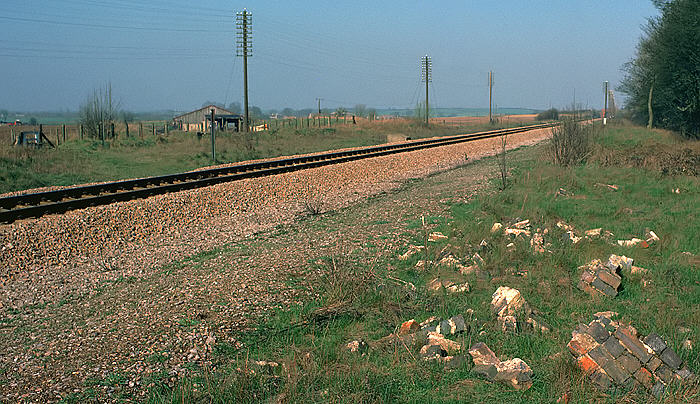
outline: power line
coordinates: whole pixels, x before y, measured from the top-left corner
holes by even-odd
[[[200,32],[211,33],[215,32],[222,33],[231,32],[224,30],[198,29],[188,29],[166,28],[148,27],[126,26],[99,24],[78,23],[68,22],[62,22],[40,19],[13,17],[0,16],[0,19],[4,20],[28,22],[49,24],[66,26],[70,26],[105,29],[132,30],[143,31],[170,32]]]

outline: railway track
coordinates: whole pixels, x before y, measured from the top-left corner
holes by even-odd
[[[198,188],[241,179],[272,175],[362,159],[441,146],[496,137],[503,135],[551,127],[557,124],[550,123],[521,127],[413,141],[396,144],[366,147],[350,151],[330,152],[313,155],[234,165],[225,167],[131,180],[125,180],[93,185],[72,187],[59,190],[18,195],[0,198],[0,222],[10,223],[19,219],[42,216],[46,214],[57,213],[98,205],[104,205],[119,201],[124,201],[184,190]]]

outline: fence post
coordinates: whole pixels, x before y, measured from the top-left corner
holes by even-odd
[[[111,134],[111,138],[114,139],[115,137],[115,126],[113,122],[111,122],[110,125]]]
[[[98,125],[98,128],[102,145],[104,148],[105,143],[104,128],[104,126],[102,122],[101,121]]]
[[[156,132],[155,123],[152,123],[152,132],[154,137],[156,136]]]
[[[168,127],[168,125],[166,121],[164,124],[164,132],[166,136],[169,134]]]
[[[63,141],[65,144],[66,140],[66,125],[64,124],[63,123],[62,128]]]
[[[81,141],[83,138],[83,126],[81,123],[79,126],[79,135]]]
[[[141,122],[139,122],[139,136],[142,140],[143,138],[143,123]]]
[[[128,121],[125,121],[125,123],[126,137],[128,138],[130,137],[129,130],[129,126]]]

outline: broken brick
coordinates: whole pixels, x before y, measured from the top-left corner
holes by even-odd
[[[577,360],[577,364],[582,371],[587,374],[599,369],[599,365],[594,361],[587,355],[586,355],[579,357]]]
[[[624,369],[631,374],[634,374],[641,367],[641,363],[635,358],[631,354],[626,353],[617,358],[617,360]]]
[[[661,355],[667,346],[663,340],[659,335],[655,333],[651,333],[644,339],[644,343],[650,347],[657,355]]]
[[[682,362],[681,358],[676,354],[676,352],[671,349],[667,349],[660,355],[660,359],[673,370],[677,370],[680,366]]]
[[[618,358],[621,354],[625,352],[625,348],[621,345],[617,339],[613,337],[614,338],[610,338],[609,337],[607,341],[605,341],[604,346],[606,349],[613,357]]]
[[[645,368],[641,367],[636,373],[635,371],[634,377],[638,382],[646,388],[649,389],[653,386],[654,380],[653,375]]]
[[[625,348],[629,351],[643,363],[647,363],[651,357],[651,350],[647,347],[635,337],[631,335],[630,331],[627,328],[619,327],[616,332],[615,335],[620,341]]]

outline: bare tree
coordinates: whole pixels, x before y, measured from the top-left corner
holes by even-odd
[[[114,101],[111,82],[108,82],[104,88],[94,90],[92,94],[88,96],[87,101],[80,107],[80,119],[86,134],[91,137],[96,138],[100,136],[100,131],[106,131],[107,126],[115,122],[119,114],[119,102]]]

